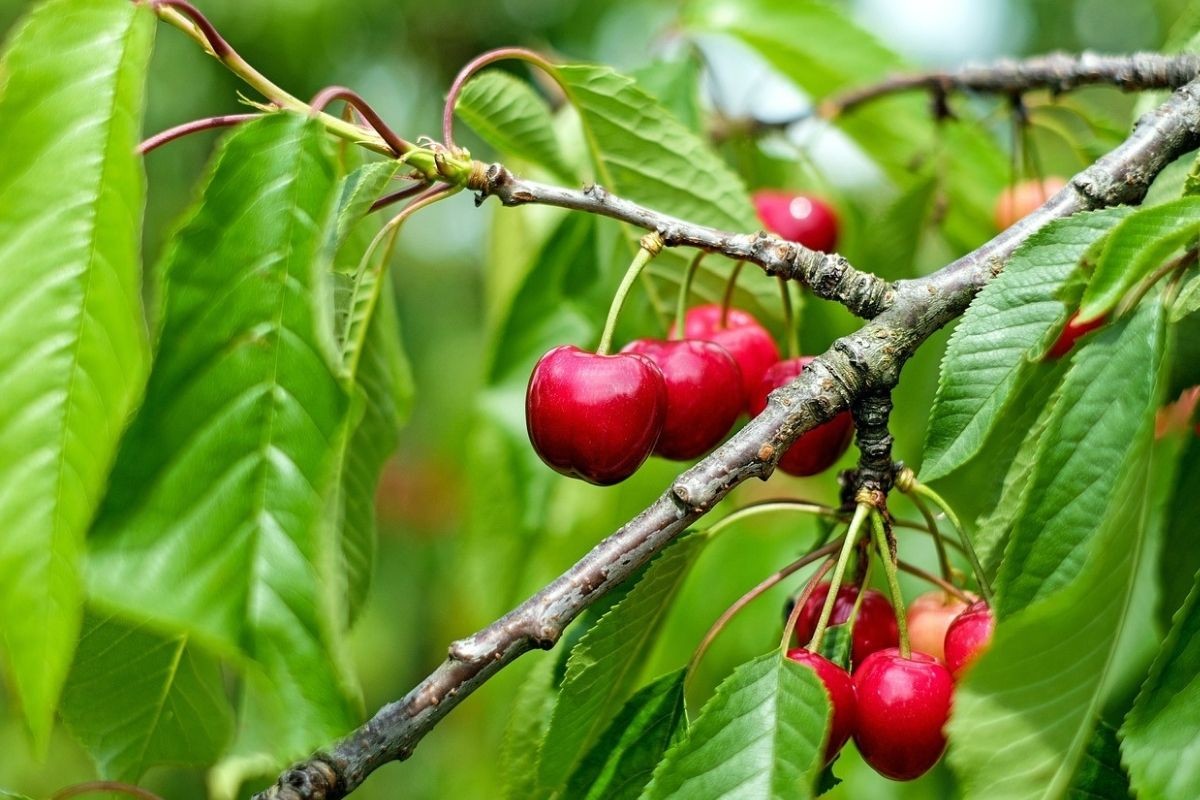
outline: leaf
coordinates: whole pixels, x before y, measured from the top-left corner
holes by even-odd
[[[852,640],[850,627],[847,623],[833,625],[829,625],[826,629],[825,635],[818,653],[835,664],[849,671],[851,650],[850,645]]]
[[[1106,241],[1095,270],[1084,293],[1078,315],[1079,322],[1098,319],[1108,314],[1129,294],[1151,277],[1153,272],[1175,251],[1188,244],[1200,234],[1200,197],[1186,197],[1158,205],[1136,210],[1115,227]]]
[[[1196,748],[1196,732],[1200,725],[1200,636],[1200,573],[1185,603],[1179,611],[1132,709],[1121,728],[1122,752],[1138,797],[1149,800],[1195,796],[1200,787],[1200,755]]]
[[[662,756],[686,724],[684,697],[684,669],[663,676],[640,690],[628,701],[586,756],[567,783],[564,797],[586,800],[636,800],[650,779]]]
[[[1172,481],[1171,494],[1164,511],[1162,555],[1158,568],[1158,580],[1162,594],[1160,602],[1161,610],[1159,617],[1166,629],[1176,613],[1184,604],[1192,590],[1196,573],[1200,566],[1200,551],[1195,545],[1195,526],[1200,498],[1200,438],[1190,437],[1184,445],[1176,473]]]
[[[1014,529],[1009,554],[1026,539],[1022,529],[1052,484],[1064,489],[1058,479],[1065,470],[1075,475],[1087,466],[1073,462],[1055,472],[1042,468],[1060,447],[1105,465],[1118,479],[1104,492],[1083,491],[1091,515],[1081,523],[1076,515],[1057,515],[1047,521],[1035,543],[1039,551],[1056,542],[1072,543],[1082,536],[1073,526],[1082,525],[1087,549],[1069,572],[1055,559],[1027,559],[1029,575],[1018,596],[1010,587],[1015,561],[1007,556],[1000,575],[1010,574],[998,604],[998,621],[991,645],[958,685],[950,728],[950,763],[963,783],[966,799],[1065,798],[1088,747],[1105,694],[1107,676],[1119,656],[1118,647],[1129,610],[1145,538],[1156,396],[1144,392],[1160,378],[1163,344],[1161,303],[1146,301],[1133,318],[1119,322],[1077,355],[1065,388],[1043,441],[1052,443],[1035,468],[1029,503]],[[1093,392],[1079,393],[1079,384],[1110,359],[1125,366],[1119,380],[1095,385]],[[1142,399],[1122,409],[1122,420],[1102,415],[1095,396],[1104,393]],[[1088,418],[1105,441],[1088,436],[1066,446],[1065,441]],[[1108,446],[1107,438],[1116,428],[1124,432],[1125,440],[1119,452]]]
[[[1172,305],[1170,318],[1171,322],[1177,322],[1200,310],[1200,272],[1193,275],[1183,286]]]
[[[513,701],[500,756],[500,771],[503,778],[504,796],[512,800],[526,800],[537,795],[537,775],[541,748],[557,696],[554,678],[557,659],[548,656],[539,660],[518,690]]]
[[[1069,800],[1132,800],[1129,778],[1121,767],[1119,742],[1116,729],[1101,720],[1085,751],[1084,755],[1067,796]]]
[[[551,109],[546,102],[528,83],[498,69],[491,69],[473,76],[464,87],[456,103],[455,113],[486,142],[501,154],[514,156],[542,167],[569,182],[576,180],[574,170],[566,161],[556,136]]]
[[[1161,392],[1164,357],[1164,315],[1158,298],[1148,299],[1128,323],[1110,326],[1077,353],[1060,389],[1061,396],[1042,436],[1031,475],[1029,494],[1014,524],[995,586],[997,616],[1005,617],[1071,583],[1081,569],[1106,516],[1127,499],[1120,492],[1122,471],[1145,460],[1144,446],[1138,438],[1144,428],[1151,427]]]
[[[0,146],[4,167],[0,171],[0,283],[0,442],[0,576],[0,649],[7,654],[8,672],[37,749],[45,747],[82,618],[81,559],[86,531],[97,506],[127,416],[140,394],[149,358],[140,291],[140,239],[146,182],[134,150],[140,134],[145,78],[156,20],[150,8],[116,0],[53,0],[37,7],[14,32],[0,66]]]
[[[335,251],[346,243],[352,232],[359,229],[372,204],[383,195],[402,164],[398,160],[391,159],[363,164],[347,174],[342,182],[333,242]],[[365,248],[366,241],[361,246],[350,249],[360,257]]]
[[[705,116],[701,105],[699,89],[701,80],[702,65],[697,57],[684,57],[675,59],[657,59],[635,70],[632,75],[639,87],[664,107],[689,130],[699,135],[704,135]]]
[[[717,689],[692,726],[687,738],[669,751],[643,795],[646,800],[705,800],[735,796],[779,799],[812,798],[815,781],[822,768],[829,702],[822,684],[812,671],[771,652],[740,666]]]
[[[167,636],[118,618],[92,616],[86,621],[62,700],[61,713],[66,726],[96,760],[100,774],[106,778],[136,783],[150,766],[165,764],[204,766],[216,761],[233,731],[232,711],[224,692],[218,663],[183,635]]]
[[[1056,294],[1071,275],[1087,248],[1131,211],[1127,207],[1080,214],[1051,223],[1029,238],[1014,254],[1001,274],[991,281],[975,298],[952,335],[942,365],[941,378],[931,414],[921,471],[922,480],[931,481],[950,473],[976,455],[1016,391],[1034,368],[1033,358],[1040,357],[1047,345],[1047,335],[1058,330],[1068,313]]]
[[[562,786],[620,708],[637,678],[649,649],[653,644],[673,599],[706,540],[706,536],[693,534],[680,539],[654,559],[628,595],[600,618],[573,649],[567,663],[567,670],[545,739],[539,770],[539,784],[550,791]]]
[[[324,523],[325,498],[334,477],[332,460],[345,429],[348,397],[322,344],[333,340],[332,321],[317,315],[317,287],[329,268],[325,244],[333,221],[338,183],[321,124],[298,115],[278,114],[238,127],[220,148],[198,204],[166,252],[164,269],[166,293],[158,353],[142,409],[126,436],[90,544],[89,588],[105,607],[139,612],[168,630],[193,633],[215,647],[250,659],[246,691],[257,691],[265,718],[241,726],[239,736],[253,735],[276,759],[299,755],[347,730],[359,714],[339,653],[342,618],[333,595],[335,544]]]
[[[915,277],[913,266],[922,234],[933,212],[937,186],[934,173],[930,172],[919,177],[871,222],[870,234],[862,244],[862,253],[858,260],[877,274],[891,279]]]

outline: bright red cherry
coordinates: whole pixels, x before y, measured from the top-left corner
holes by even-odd
[[[600,355],[571,346],[559,346],[546,353],[534,368],[527,391],[526,404],[527,431],[534,448],[543,461],[561,473],[601,485],[614,484],[632,475],[651,453],[661,433],[666,414],[667,394],[662,372],[649,358],[634,354]]]
[[[835,212],[825,201],[812,195],[775,190],[760,190],[752,196],[760,220],[769,231],[783,238],[800,244],[812,250],[830,253],[835,250],[838,236],[838,220]]]
[[[774,340],[769,332],[749,313],[735,308],[730,308],[723,324],[720,304],[709,304],[692,308],[686,313],[684,325],[684,338],[709,341],[721,346],[732,356],[741,371],[744,397],[748,397],[757,387],[767,369],[780,360],[780,355]]]
[[[913,780],[928,771],[940,758],[947,744],[943,729],[949,717],[953,694],[953,680],[948,669],[929,655],[914,651],[910,659],[903,658],[895,647],[872,653],[855,671],[854,680],[857,703],[857,717],[854,739],[860,754],[879,773],[894,780]]]
[[[1022,181],[1004,189],[997,199],[994,211],[994,218],[997,229],[1003,231],[1031,213],[1066,186],[1066,181],[1060,176],[1048,176],[1043,179],[1033,179]]]
[[[968,607],[968,603],[958,599],[941,591],[931,591],[917,597],[911,602],[907,611],[908,634],[912,649],[928,654],[939,660],[944,662],[944,644],[947,629],[955,618]]]
[[[852,440],[854,429],[852,415],[847,411],[843,411],[830,420],[803,434],[795,441],[779,461],[779,468],[793,476],[811,476],[824,471],[834,464],[847,450]],[[751,416],[761,413],[767,403],[767,398],[771,391],[790,382],[800,374],[813,357],[805,356],[778,362],[767,370],[755,391],[749,396],[748,405]]]
[[[662,433],[654,452],[666,458],[684,460],[695,458],[706,452],[724,438],[741,412],[743,405],[741,374],[737,364],[725,349],[711,342],[696,340],[676,340],[668,341],[641,339],[630,343],[621,352],[640,354],[651,360],[663,373],[667,395],[667,409]]]
[[[986,602],[981,600],[974,603],[952,621],[946,633],[944,647],[946,665],[957,679],[988,647],[994,627],[994,617]]]
[[[851,656],[856,669],[872,652],[898,645],[898,630],[892,605],[880,592],[868,588],[865,594],[855,623],[851,645]],[[802,645],[809,642],[815,630],[830,587],[829,582],[822,582],[814,588],[798,618],[795,629],[796,640]],[[829,625],[843,624],[848,620],[858,593],[854,586],[843,586],[838,589]]]
[[[1099,328],[1106,322],[1104,317],[1082,323],[1077,322],[1078,313],[1074,313],[1068,320],[1058,338],[1051,347],[1046,356],[1047,359],[1057,359],[1067,354],[1074,346],[1078,339],[1090,332]]]
[[[844,669],[818,654],[803,648],[792,648],[787,653],[788,658],[813,670],[824,685],[830,699],[832,711],[830,729],[825,752],[825,763],[831,762],[851,736],[855,727],[856,703],[853,680]]]

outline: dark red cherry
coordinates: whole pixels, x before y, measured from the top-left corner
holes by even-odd
[[[864,596],[854,628],[851,646],[851,655],[855,669],[873,652],[898,645],[898,630],[892,605],[880,592],[868,588]],[[815,630],[830,587],[830,583],[824,582],[815,586],[797,620],[795,634],[799,644],[804,645],[810,641]],[[841,586],[836,596],[829,625],[842,624],[848,620],[857,596],[857,589],[852,586]]]
[[[846,452],[853,438],[854,429],[852,415],[847,411],[842,411],[830,420],[803,434],[795,441],[779,461],[779,468],[789,474],[797,476],[810,476],[822,472],[832,466]],[[810,355],[778,362],[767,370],[755,391],[749,397],[748,408],[752,416],[759,414],[766,407],[768,394],[775,389],[788,383],[801,374],[805,366],[814,359]]]
[[[800,244],[812,250],[830,253],[835,250],[838,237],[838,221],[835,211],[823,200],[812,195],[775,190],[760,190],[752,196],[760,220],[769,231],[783,238]]]
[[[813,670],[824,685],[829,696],[832,710],[830,729],[825,752],[825,763],[831,762],[852,735],[855,726],[856,712],[856,701],[853,681],[851,677],[844,669],[818,654],[803,648],[792,648],[787,653],[788,658]]]
[[[723,325],[721,307],[718,303],[694,307],[686,313],[684,327],[684,338],[709,341],[721,346],[731,355],[741,371],[744,397],[748,398],[757,387],[767,369],[780,360],[780,355],[774,340],[769,332],[749,313],[735,308],[730,308]]]
[[[1079,339],[1088,333],[1101,327],[1106,322],[1104,317],[1081,323],[1077,322],[1078,313],[1074,313],[1068,320],[1058,338],[1051,347],[1046,356],[1047,360],[1060,358],[1068,353]]]
[[[895,647],[872,653],[856,670],[853,678],[857,703],[857,717],[854,739],[861,756],[879,773],[889,778],[902,781],[915,779],[935,765],[945,750],[946,740],[943,729],[950,715],[953,695],[953,681],[947,668],[930,656],[914,651],[910,659],[903,658]]]
[[[994,617],[986,602],[981,600],[972,604],[952,621],[946,632],[944,645],[946,665],[955,677],[959,677],[989,645],[994,626]]]
[[[667,395],[662,373],[649,358],[634,354],[601,355],[562,345],[549,351],[539,360],[532,373],[526,396],[526,427],[534,449],[547,464],[561,473],[601,485],[614,484],[630,476],[648,458],[659,438],[666,415]]]
[[[667,393],[667,410],[662,432],[654,452],[666,458],[684,460],[695,458],[705,453],[724,438],[741,412],[744,403],[740,370],[730,354],[722,347],[711,342],[696,340],[677,340],[669,341],[642,339],[630,343],[621,352],[639,354],[651,360],[662,371]]]

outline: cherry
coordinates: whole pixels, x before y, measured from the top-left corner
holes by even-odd
[[[953,692],[953,681],[949,670],[930,655],[914,651],[909,659],[903,658],[895,647],[872,653],[853,674],[857,703],[857,719],[854,738],[857,747],[866,762],[881,774],[894,780],[912,780],[925,773],[938,761],[945,749],[946,741],[943,729],[950,715]]]
[[[944,644],[947,630],[951,623],[962,611],[968,607],[968,603],[958,599],[941,591],[932,591],[919,596],[910,603],[907,613],[908,633],[912,649],[928,654],[939,660],[944,662]]]
[[[812,669],[823,684],[829,696],[831,707],[830,728],[825,753],[825,763],[831,762],[849,739],[855,727],[856,709],[856,700],[853,681],[850,675],[842,668],[819,654],[803,648],[794,648],[787,651],[788,658]]]
[[[1005,230],[1035,210],[1055,194],[1066,186],[1066,181],[1060,176],[1048,176],[1041,180],[1033,179],[1019,182],[1003,190],[997,199],[994,211],[994,220],[998,230]]]
[[[994,617],[986,602],[981,600],[974,603],[953,620],[947,630],[944,643],[945,660],[947,666],[956,678],[960,677],[966,669],[988,648],[994,627]]]
[[[800,244],[812,250],[829,253],[835,250],[838,237],[838,221],[835,211],[823,200],[812,195],[775,190],[760,190],[752,196],[759,218],[767,229],[780,237]]]
[[[872,652],[898,645],[898,633],[894,611],[889,601],[878,591],[867,589],[854,626],[851,645],[852,662],[857,668]],[[815,630],[830,587],[828,581],[815,586],[798,618],[795,629],[797,641],[802,644],[809,642]],[[829,624],[834,625],[844,623],[849,619],[858,591],[854,586],[841,586],[836,596]]]
[[[531,443],[542,460],[558,472],[601,485],[610,485],[631,476],[651,453],[661,433],[666,414],[667,392],[661,370],[648,358],[635,354],[600,355],[567,345],[551,349],[538,362],[533,371],[526,395],[526,422]]]
[[[1057,359],[1067,354],[1074,346],[1078,339],[1090,332],[1097,329],[1103,325],[1105,321],[1104,317],[1081,323],[1077,322],[1078,314],[1076,311],[1068,320],[1058,338],[1046,354],[1046,359]]]
[[[772,336],[750,313],[730,307],[723,324],[720,304],[710,304],[691,308],[685,316],[683,337],[687,339],[705,340],[721,346],[731,355],[741,371],[744,397],[749,397],[757,387],[767,369],[780,360],[780,354]]]
[[[725,349],[711,342],[696,340],[680,340],[666,341],[642,339],[628,344],[621,352],[641,354],[654,363],[662,373],[665,381],[667,400],[665,423],[654,452],[666,458],[681,460],[692,459],[708,451],[726,435],[741,412],[743,405],[741,374],[736,362]]]
[[[847,450],[853,437],[853,420],[849,411],[843,411],[830,420],[803,434],[795,441],[779,461],[779,468],[793,476],[811,476],[824,471],[834,464]],[[766,407],[768,394],[773,390],[790,382],[814,359],[810,355],[778,362],[768,369],[753,394],[749,395],[748,406],[751,415],[757,415]]]

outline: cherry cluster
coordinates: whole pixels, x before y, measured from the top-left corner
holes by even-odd
[[[770,392],[796,378],[813,359],[807,355],[783,360],[771,334],[748,312],[715,304],[693,307],[684,315],[682,332],[672,328],[667,339],[646,338],[633,341],[616,354],[594,353],[567,344],[550,350],[535,364],[526,395],[526,427],[533,447],[543,461],[558,472],[603,486],[618,483],[633,474],[652,453],[668,459],[687,460],[699,457],[722,441],[742,414],[756,415],[764,409]],[[837,220],[833,209],[816,197],[779,191],[761,191],[753,196],[762,224],[778,235],[817,250],[832,251],[837,241]],[[816,475],[833,465],[847,449],[854,433],[851,414],[845,412],[800,437],[782,457],[778,467],[791,475]]]
[[[943,729],[950,715],[954,683],[988,645],[994,624],[993,615],[984,600],[968,604],[937,591],[913,600],[906,614],[912,650],[907,658],[901,654],[893,605],[880,593],[868,588],[858,602],[859,589],[846,585],[837,590],[829,625],[847,624],[857,602],[859,607],[852,629],[849,652],[852,673],[806,646],[789,649],[787,657],[812,669],[826,688],[832,704],[831,724],[825,756],[829,764],[852,737],[864,760],[879,773],[894,780],[913,780],[928,771],[940,758],[947,744]],[[831,584],[817,584],[801,609],[794,631],[798,642],[811,642]]]

